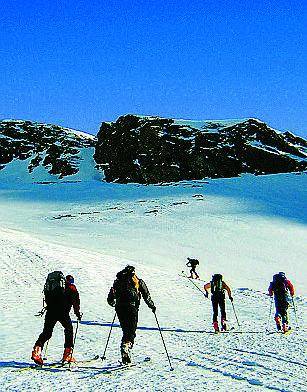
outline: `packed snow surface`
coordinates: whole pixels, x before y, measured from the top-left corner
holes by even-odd
[[[0,370],[1,391],[201,391],[306,391],[306,335],[304,314],[306,310],[306,175],[285,174],[259,177],[247,175],[240,178],[185,182],[152,186],[109,184],[97,181],[35,184],[23,182],[2,182],[0,186],[0,291],[0,345],[1,349]],[[171,371],[154,316],[143,302],[140,309],[139,326],[133,352],[133,361],[138,362],[149,356],[150,362],[108,375],[100,371],[103,367],[118,362],[121,331],[116,320],[111,336],[105,360],[81,364],[70,371],[64,368],[44,368],[40,370],[21,370],[30,364],[31,349],[43,326],[43,319],[35,315],[42,307],[42,290],[47,273],[57,269],[73,275],[81,297],[81,309],[84,313],[76,340],[75,357],[80,360],[103,353],[115,310],[106,304],[106,297],[117,272],[127,264],[135,265],[138,276],[145,280],[157,307],[157,315],[174,370]],[[227,300],[228,327],[235,327],[228,334],[212,335],[211,302],[186,278],[180,276],[188,256],[200,259],[199,273],[202,280],[208,281],[213,273],[220,273],[233,290],[234,304],[240,326],[236,322],[231,303]],[[292,335],[274,334],[273,310],[269,318],[270,299],[266,294],[272,275],[283,270],[296,288],[295,301],[298,319],[297,324],[293,307],[289,311]],[[63,347],[63,328],[57,325],[48,347],[47,363],[61,359]],[[196,282],[197,287],[202,288],[203,281]]]

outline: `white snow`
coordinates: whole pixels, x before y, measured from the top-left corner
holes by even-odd
[[[287,391],[306,391],[306,317],[306,175],[290,174],[268,176],[245,176],[238,178],[174,183],[167,186],[150,186],[110,184],[92,180],[74,183],[32,184],[12,181],[0,183],[0,292],[0,345],[1,349],[0,370],[1,390],[10,391],[142,391],[259,391],[264,390]],[[106,297],[117,272],[128,263],[136,266],[137,274],[145,280],[158,309],[157,314],[174,369],[170,371],[162,342],[152,313],[143,302],[140,310],[139,327],[133,352],[135,361],[150,355],[151,361],[147,364],[110,375],[102,374],[98,368],[118,361],[121,331],[117,323],[112,333],[105,363],[99,361],[68,371],[64,369],[19,370],[30,363],[31,348],[43,327],[43,319],[34,316],[41,307],[43,285],[47,273],[57,269],[73,274],[81,296],[81,307],[84,315],[76,341],[76,358],[80,359],[103,353],[114,311],[106,304]],[[237,326],[232,308],[227,300],[229,325],[237,328],[231,333],[217,336],[211,333],[211,303],[185,278],[178,276],[185,266],[187,256],[199,258],[201,278],[206,281],[215,273],[220,272],[234,291],[234,302],[241,326]],[[294,333],[288,336],[265,333],[271,301],[265,294],[273,273],[284,271],[296,287],[295,299],[300,329],[296,325],[293,309],[288,310]],[[63,327],[56,326],[48,351],[48,362],[60,359],[63,348]],[[269,320],[269,331],[274,331],[273,313]],[[203,282],[195,282],[201,288]]]

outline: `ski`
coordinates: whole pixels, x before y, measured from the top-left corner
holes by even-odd
[[[58,362],[49,363],[41,365],[35,364],[34,364],[24,367],[17,369],[18,372],[28,370],[39,370],[57,367],[62,368],[68,368],[69,364],[69,362],[64,362],[60,361]],[[90,363],[99,359],[99,355],[95,355],[94,357],[74,362],[71,363],[71,367],[73,367],[85,364]]]
[[[194,278],[192,278],[184,274],[179,274],[179,276],[184,277],[190,280],[193,280],[201,282],[206,283],[205,281],[200,279]]]
[[[236,328],[232,327],[227,330],[212,331],[212,333],[216,335],[220,334],[235,333],[241,333],[244,331],[235,331],[235,329]]]
[[[93,376],[97,376],[103,374],[107,375],[112,373],[130,369],[136,367],[141,366],[141,365],[150,361],[151,361],[151,357],[147,357],[143,359],[143,360],[135,362],[129,364],[125,364],[121,363],[114,365],[110,365],[102,368]]]
[[[295,331],[294,329],[290,328],[287,331],[283,332],[282,330],[278,331],[267,331],[267,335],[275,334],[282,335],[288,335]]]

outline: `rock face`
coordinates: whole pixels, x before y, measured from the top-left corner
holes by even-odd
[[[307,170],[307,143],[304,139],[295,136],[288,132],[282,133],[276,131],[257,119],[250,119],[227,121],[189,121],[155,117],[143,117],[132,115],[127,115],[118,118],[116,122],[109,123],[103,122],[97,137],[97,142],[94,157],[98,165],[104,169],[105,179],[110,182],[115,181],[123,183],[134,182],[149,184],[153,183],[195,179],[201,179],[205,177],[232,177],[244,173],[264,174],[299,171]]]
[[[60,179],[64,177],[78,173],[80,163],[82,160],[82,150],[95,146],[95,138],[91,135],[54,125],[18,120],[4,120],[0,122],[0,170],[6,167],[9,171],[9,165],[12,161],[21,160],[26,161],[27,168],[29,173],[35,172],[38,167],[43,168],[50,174]]]

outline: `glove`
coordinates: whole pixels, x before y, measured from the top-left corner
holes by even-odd
[[[79,312],[79,313],[76,314],[76,316],[79,322],[80,321],[81,321],[83,314]]]
[[[209,295],[208,291],[205,291],[205,296],[207,299]]]
[[[156,313],[156,307],[154,305],[151,309],[153,313]]]
[[[233,297],[231,296],[230,295],[229,299],[232,303],[233,301]]]

